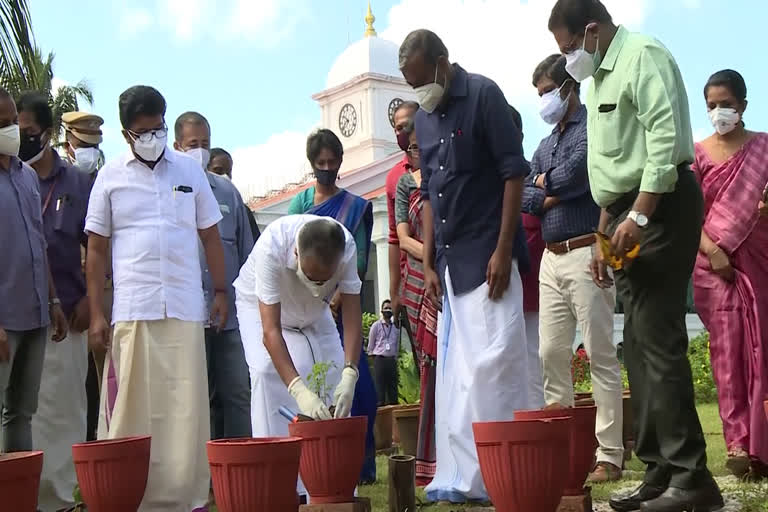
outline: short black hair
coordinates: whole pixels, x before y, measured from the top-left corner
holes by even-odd
[[[538,83],[544,78],[550,78],[559,88],[569,79],[574,82],[574,90],[579,94],[580,88],[580,84],[574,80],[566,70],[566,57],[560,54],[553,54],[544,59],[535,69],[532,78],[532,83],[534,87],[538,87]]]
[[[308,136],[306,147],[306,155],[309,161],[310,165],[314,165],[315,161],[323,149],[328,149],[339,159],[343,159],[343,146],[339,138],[329,129],[319,129]]]
[[[319,219],[309,221],[300,229],[298,237],[298,252],[301,258],[307,257],[317,259],[322,264],[329,267],[338,263],[345,250],[346,245],[345,234],[343,229],[339,223],[327,218],[317,218]]]
[[[414,101],[405,101],[399,105],[394,111],[393,116],[397,114],[400,110],[407,109],[411,110],[415,112],[419,110],[420,106],[418,102]]]
[[[183,131],[184,124],[204,125],[207,129],[210,137],[211,128],[210,130],[210,125],[206,118],[198,112],[189,111],[180,115],[175,122],[174,131],[176,142],[181,142]]]
[[[552,9],[547,28],[551,31],[558,28],[566,28],[570,34],[578,34],[584,32],[588,24],[595,22],[600,23],[612,23],[612,18],[607,9],[600,0],[558,0]]]
[[[386,299],[382,302],[381,307],[383,309],[385,305],[390,304],[391,306],[391,301],[390,299]]]
[[[727,88],[731,94],[743,104],[746,100],[747,96],[747,87],[743,76],[735,70],[727,69],[716,72],[710,76],[704,88],[704,97],[706,98],[710,87],[716,87],[721,86]]]
[[[425,29],[419,29],[413,31],[407,35],[399,49],[399,66],[402,70],[406,63],[414,54],[421,53],[428,64],[437,65],[439,57],[449,58],[449,53],[447,48],[441,39],[432,31]]]
[[[21,95],[16,104],[18,113],[25,112],[34,114],[36,124],[38,124],[43,132],[53,127],[53,112],[47,96],[39,92],[31,91]]]
[[[210,161],[211,161],[215,158],[221,156],[227,156],[230,160],[234,160],[233,159],[229,152],[228,152],[222,148],[218,147],[210,149]]]
[[[149,86],[140,85],[129,88],[119,96],[119,113],[121,125],[127,131],[137,118],[141,116],[155,116],[160,115],[164,117],[166,112],[166,102],[162,95],[154,88]]]

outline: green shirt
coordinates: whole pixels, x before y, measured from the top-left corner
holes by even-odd
[[[602,207],[607,207],[623,195],[634,190],[658,194],[672,192],[677,182],[677,168],[680,164],[694,162],[694,148],[687,95],[681,74],[673,57],[663,45],[654,38],[631,32],[620,26],[589,88],[587,99],[588,119],[588,162],[591,191],[596,202]]]
[[[300,192],[294,197],[289,205],[288,211],[288,215],[303,214],[314,207],[315,187],[313,186]],[[366,229],[364,222],[361,222],[357,230],[353,235],[357,248],[357,254],[358,270],[361,272],[367,265],[365,249],[368,243]]]

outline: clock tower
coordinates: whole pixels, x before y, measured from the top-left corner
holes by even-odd
[[[360,168],[400,151],[394,135],[393,113],[397,106],[404,101],[416,99],[413,90],[404,80],[398,66],[398,46],[393,42],[378,37],[373,25],[375,20],[369,3],[365,19],[366,27],[363,39],[352,44],[337,58],[329,72],[325,90],[313,95],[322,110],[321,124],[338,135],[344,146],[344,161],[341,171]]]

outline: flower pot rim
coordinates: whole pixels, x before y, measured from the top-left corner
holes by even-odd
[[[206,444],[210,446],[243,446],[264,445],[287,444],[301,442],[303,438],[296,436],[287,436],[283,437],[259,437],[237,438],[232,438],[212,440],[208,441]]]
[[[120,444],[125,444],[136,443],[143,441],[151,440],[151,435],[146,435],[142,436],[132,436],[113,439],[98,440],[81,443],[72,444],[72,448],[89,448],[101,446],[106,446]]]
[[[30,459],[42,457],[45,452],[37,450],[33,450],[31,451],[24,451],[4,453],[0,454],[0,463],[24,459]]]
[[[324,424],[328,424],[333,422],[338,423],[342,422],[359,421],[360,418],[364,419],[367,423],[367,416],[356,415],[358,416],[351,416],[343,418],[333,418],[325,420],[302,421],[294,423],[295,425]]]
[[[473,422],[472,426],[485,426],[496,425],[500,426],[531,423],[536,422],[543,422],[548,423],[569,421],[573,420],[572,416],[554,416],[556,417],[536,418],[528,418],[516,420],[498,421]]]

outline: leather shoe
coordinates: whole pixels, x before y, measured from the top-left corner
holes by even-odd
[[[633,512],[641,509],[641,503],[654,499],[662,495],[665,489],[644,483],[629,494],[621,496],[617,496],[613,497],[609,500],[609,504],[612,509],[618,512]]]
[[[705,486],[694,489],[684,489],[672,487],[668,488],[662,495],[654,499],[643,502],[640,508],[641,512],[714,512],[724,508],[724,502],[717,484],[713,481]]]

